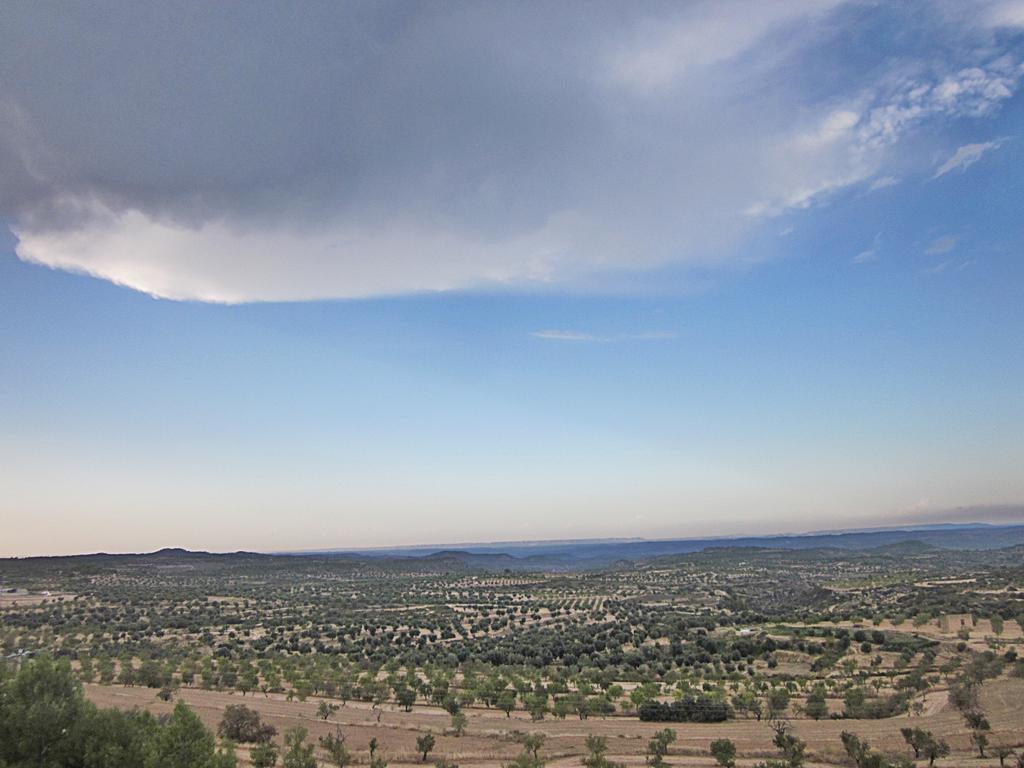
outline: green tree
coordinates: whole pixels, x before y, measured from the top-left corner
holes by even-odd
[[[536,732],[523,736],[522,743],[525,751],[529,752],[536,760],[539,756],[539,752],[546,740],[546,735],[540,732]]]
[[[992,749],[993,754],[999,759],[1001,768],[1005,766],[1006,759],[1016,754],[1014,748],[1008,745],[995,745]]]
[[[530,714],[532,720],[536,722],[544,719],[545,715],[548,713],[547,694],[528,694],[525,700],[525,707]]]
[[[241,704],[236,705],[228,705],[225,709],[217,731],[219,736],[241,743],[265,743],[271,741],[277,732],[275,727],[269,724],[264,724],[258,712]]]
[[[152,744],[159,726],[151,714],[144,711],[125,712],[114,709],[99,709],[87,704],[84,717],[80,720],[74,740],[81,768],[134,768],[144,766],[152,748]]]
[[[979,757],[983,759],[986,757],[985,750],[989,743],[988,735],[983,731],[976,731],[971,732],[971,740],[979,751]]]
[[[295,727],[286,732],[284,736],[284,745],[285,751],[282,758],[282,768],[317,768],[314,752],[315,748],[313,744],[306,744],[308,732],[304,727]]]
[[[991,730],[991,725],[983,713],[979,710],[971,710],[964,713],[963,716],[966,723],[971,730],[971,740],[975,745],[979,752],[979,757],[985,758],[985,750],[988,745],[989,741],[987,733]]]
[[[237,768],[237,758],[234,743],[229,740],[224,742],[220,749],[217,750],[210,764],[212,768]]]
[[[411,712],[416,699],[416,692],[407,686],[403,685],[395,689],[395,694],[396,702],[407,712]]]
[[[318,705],[317,714],[318,718],[325,721],[329,719],[339,708],[339,706],[322,700]]]
[[[506,689],[501,691],[498,697],[497,704],[498,708],[505,712],[507,717],[510,717],[510,713],[515,707],[516,696],[514,691]]]
[[[588,755],[584,757],[583,764],[588,768],[624,768],[624,764],[610,761],[606,756],[608,747],[606,738],[601,736],[593,735],[586,736],[586,747],[588,751]]]
[[[676,735],[675,731],[666,728],[656,733],[653,739],[649,741],[647,749],[646,759],[647,765],[653,768],[662,768],[666,765],[665,758],[667,756],[669,747],[676,739]]]
[[[559,696],[554,699],[552,709],[552,713],[558,718],[564,720],[572,710],[572,706],[570,700],[564,696]]]
[[[215,740],[213,735],[202,723],[198,716],[183,702],[179,701],[175,707],[166,725],[157,733],[153,755],[147,763],[147,768],[205,768],[215,765]]]
[[[421,755],[421,762],[425,762],[430,751],[432,751],[435,745],[435,738],[432,733],[427,733],[416,738],[416,744],[417,750]]]
[[[451,717],[451,724],[455,736],[462,736],[465,732],[468,720],[466,715],[462,711],[454,713]]]
[[[335,733],[319,737],[319,746],[327,753],[329,761],[338,768],[345,768],[352,762],[352,758],[351,754],[347,748],[345,736],[341,733],[340,729],[336,729]]]
[[[930,765],[935,759],[948,755],[949,749],[948,745],[943,742],[937,740],[933,733],[918,727],[903,727],[901,731],[901,735],[914,752],[915,759],[925,757],[930,759]]]
[[[881,757],[871,751],[869,744],[851,732],[843,731],[840,736],[844,749],[857,768],[883,768]]]
[[[5,761],[13,766],[24,765],[39,768],[61,768],[71,762],[76,748],[72,738],[75,727],[86,708],[80,685],[75,679],[68,662],[64,660],[57,662],[44,655],[21,667],[17,674],[3,686],[0,702],[0,763]]]
[[[763,707],[761,702],[751,690],[745,690],[734,696],[731,701],[733,707],[736,712],[741,713],[745,716],[749,713],[754,715],[759,722],[763,712]]]
[[[710,747],[710,752],[720,766],[724,768],[734,768],[735,764],[736,750],[735,744],[730,739],[719,739],[711,742]]]
[[[790,700],[790,692],[784,687],[776,687],[771,690],[766,699],[766,707],[769,719],[774,720],[786,713],[788,709]]]
[[[546,738],[544,734],[540,733],[533,733],[522,736],[523,752],[519,755],[510,763],[505,765],[504,768],[543,768],[545,762],[539,757],[539,752]]]
[[[903,727],[899,730],[904,740],[913,750],[915,759],[921,758],[921,751],[924,744],[927,732],[918,727]]]
[[[921,745],[921,753],[928,761],[928,766],[934,766],[935,760],[941,758],[947,757],[950,753],[950,746],[946,741],[931,738]]]
[[[812,690],[807,697],[804,709],[807,716],[815,720],[819,720],[824,717],[828,717],[828,707],[826,702],[824,686],[816,685]]]
[[[660,688],[658,684],[653,682],[645,682],[631,691],[629,695],[629,700],[637,710],[644,703],[655,699],[660,694]]]
[[[259,744],[250,749],[250,760],[255,768],[274,768],[278,760],[279,756],[277,749],[271,744]]]
[[[773,743],[782,752],[783,761],[782,765],[788,768],[802,768],[805,759],[806,743],[791,733],[788,726],[785,722],[778,722],[773,725],[774,734]]]

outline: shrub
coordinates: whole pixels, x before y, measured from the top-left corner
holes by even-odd
[[[686,696],[670,703],[651,701],[646,702],[639,707],[638,712],[640,721],[657,722],[697,722],[701,723],[724,722],[729,718],[730,710],[724,701],[701,695],[695,697]]]
[[[276,728],[272,725],[263,723],[258,712],[243,705],[227,705],[218,729],[218,736],[237,742],[262,744],[270,742],[277,732]]]

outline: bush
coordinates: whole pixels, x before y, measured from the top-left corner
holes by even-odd
[[[640,721],[655,722],[691,722],[702,723],[723,722],[729,718],[730,710],[725,702],[705,696],[701,695],[695,697],[687,696],[670,703],[654,701],[645,702],[637,709]]]
[[[237,742],[264,744],[270,742],[277,732],[276,728],[269,724],[262,723],[259,713],[243,705],[227,705],[218,729],[218,736]]]
[[[719,739],[712,742],[710,746],[711,755],[715,758],[718,764],[724,768],[731,768],[735,767],[736,748],[734,743],[728,739]]]

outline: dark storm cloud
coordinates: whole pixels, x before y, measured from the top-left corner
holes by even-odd
[[[814,60],[841,23],[856,24],[859,17],[829,0],[783,3],[447,3],[253,4],[183,3],[10,4],[0,24],[0,210],[18,236],[21,258],[92,273],[160,296],[226,301],[339,297],[500,284],[566,283],[595,270],[649,267],[671,261],[710,263],[730,258],[724,246],[755,219],[810,204],[833,190],[871,178],[885,162],[885,150],[927,115],[963,113],[966,102],[992,109],[1013,92],[1020,75],[1016,60],[991,56],[976,62],[967,45],[962,68],[906,84],[905,93],[852,78],[827,99],[810,96],[779,73]],[[912,88],[937,90],[947,80],[956,86],[946,102],[909,95]]]

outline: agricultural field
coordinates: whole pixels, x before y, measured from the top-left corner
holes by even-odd
[[[284,736],[301,727],[320,764],[412,765],[437,760],[484,767],[527,763],[556,765],[716,765],[710,743],[729,739],[738,765],[904,765],[930,761],[923,744],[934,744],[934,765],[1013,765],[1024,741],[1024,635],[1024,555],[1020,546],[979,552],[906,543],[861,550],[723,547],[589,569],[531,571],[502,568],[502,560],[451,552],[419,557],[220,555],[169,550],[148,555],[0,560],[0,583],[9,591],[0,603],[0,646],[10,668],[56,659],[96,705],[169,717],[182,701],[214,732],[230,712],[258,719],[276,750],[285,751]],[[239,764],[261,764],[260,748],[242,738],[234,748]]]

